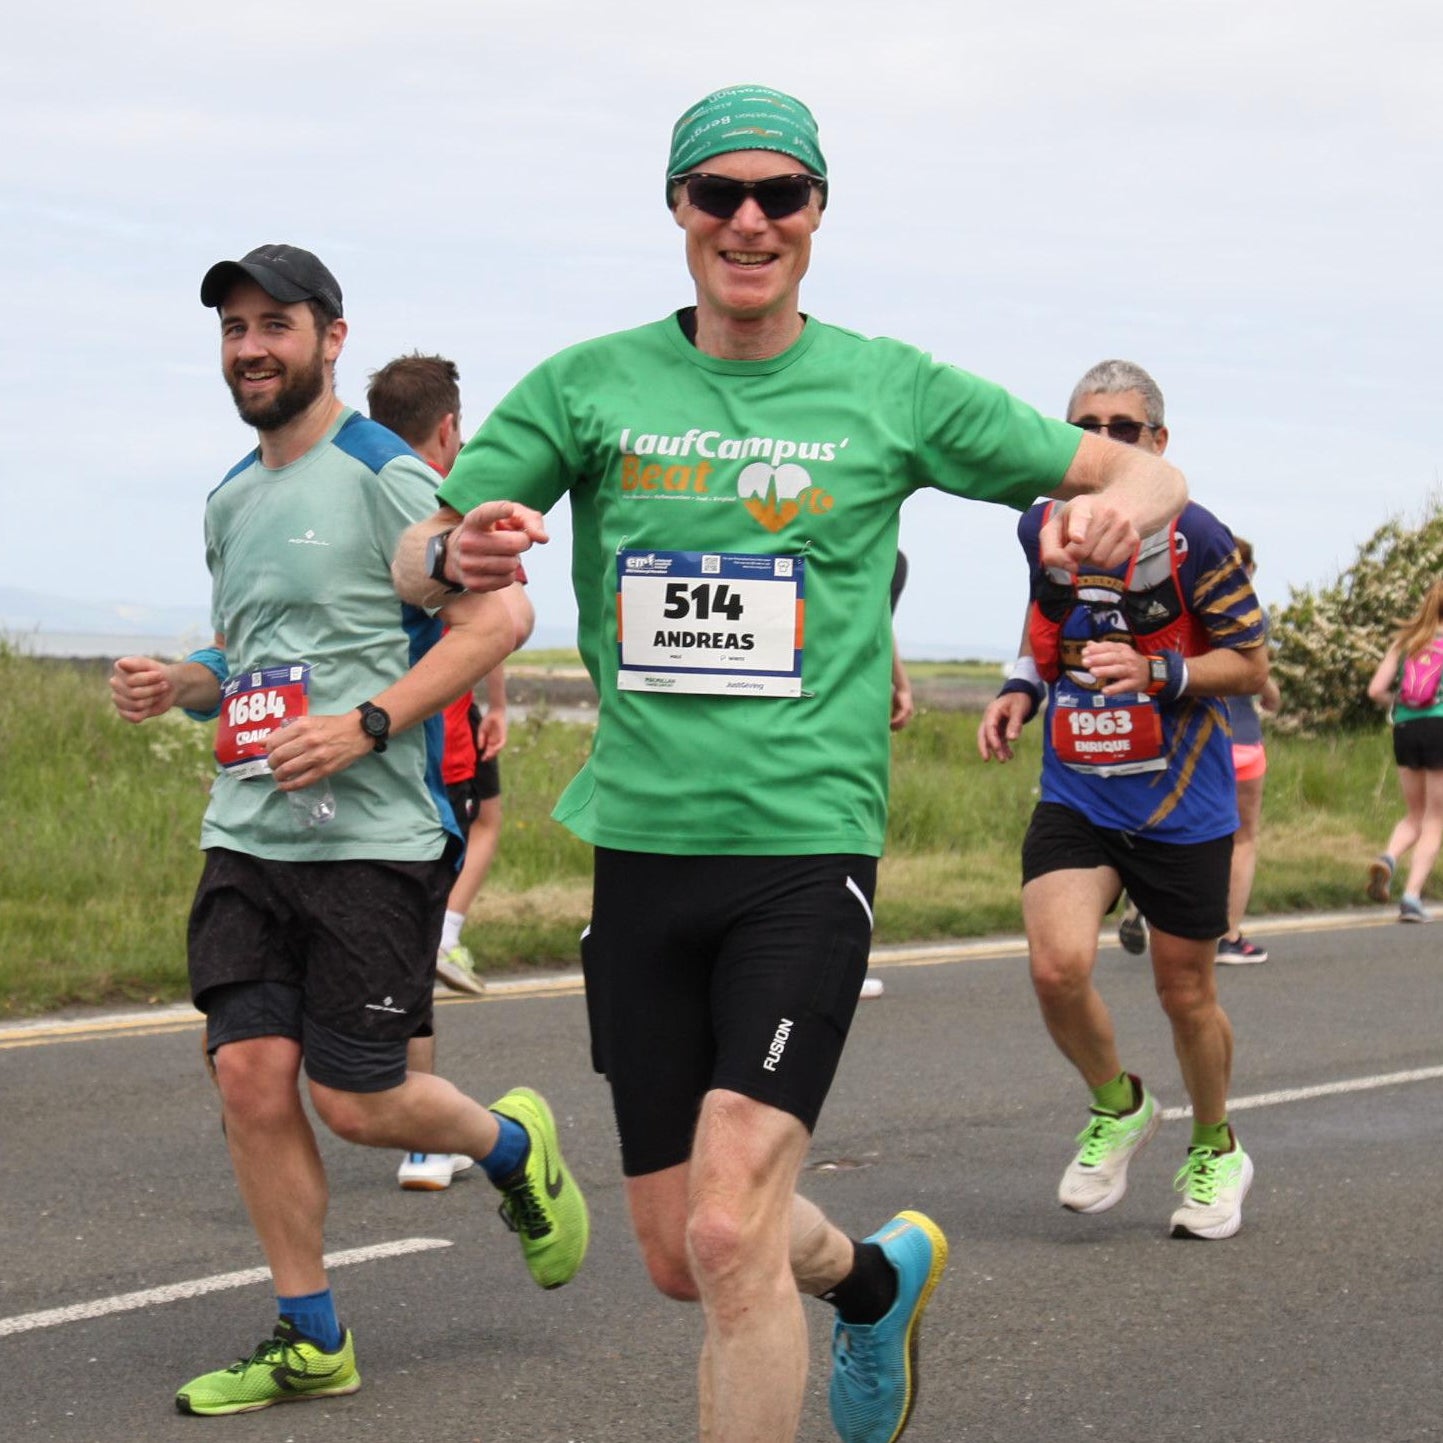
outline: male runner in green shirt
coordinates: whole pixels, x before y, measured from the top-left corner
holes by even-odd
[[[595,1061],[612,1086],[632,1221],[654,1284],[670,1297],[701,1300],[707,1325],[700,1380],[701,1436],[713,1443],[784,1443],[797,1435],[808,1353],[801,1293],[835,1306],[830,1409],[845,1443],[892,1443],[912,1413],[917,1323],[946,1262],[946,1237],[931,1218],[905,1210],[863,1242],[852,1241],[795,1191],[813,1128],[836,1069],[867,964],[876,863],[885,831],[892,651],[887,603],[902,501],[922,485],[1024,509],[1041,493],[1075,499],[1048,532],[1056,564],[1117,558],[1182,507],[1186,486],[1170,465],[1045,419],[1001,390],[892,340],[869,340],[802,314],[798,294],[827,198],[826,166],[808,108],[776,90],[742,85],[708,95],[676,124],[666,176],[665,199],[684,237],[697,303],[662,321],[562,351],[523,380],[482,425],[439,492],[443,509],[404,537],[393,567],[403,596],[432,604],[450,585],[482,590],[510,582],[518,553],[546,537],[541,513],[570,498],[580,648],[601,696],[593,753],[554,814],[596,848],[594,909],[583,949]]]

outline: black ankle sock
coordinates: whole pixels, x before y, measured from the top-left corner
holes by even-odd
[[[898,1290],[897,1276],[879,1244],[867,1242],[855,1242],[852,1269],[840,1282],[821,1297],[833,1306],[844,1321],[864,1325],[877,1323],[895,1303]]]

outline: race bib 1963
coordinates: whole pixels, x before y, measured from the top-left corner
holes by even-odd
[[[271,733],[286,722],[307,715],[310,665],[301,663],[230,675],[222,688],[215,754],[218,762],[228,774],[240,777],[269,775],[265,744]]]
[[[801,693],[804,604],[804,562],[802,557],[693,552],[620,550],[617,559],[618,688],[622,690],[689,693],[725,696],[798,697]]]
[[[1064,681],[1056,685],[1048,716],[1053,749],[1059,760],[1075,770],[1095,774],[1128,775],[1165,769],[1160,712],[1152,699],[1141,693],[1127,693],[1111,696],[1079,690]]]

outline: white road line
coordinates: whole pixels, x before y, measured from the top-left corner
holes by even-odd
[[[1253,1095],[1228,1100],[1228,1113],[1335,1095],[1443,1078],[1443,1067],[1426,1068]],[[1179,1120],[1191,1117],[1192,1107],[1175,1107],[1162,1110],[1164,1120]]]
[[[270,1278],[269,1269],[261,1267],[187,1281],[49,1310],[0,1319],[0,1337],[46,1327],[144,1308],[154,1304],[171,1302],[266,1281]],[[324,1262],[329,1269],[452,1246],[450,1239],[411,1238],[326,1255]]]

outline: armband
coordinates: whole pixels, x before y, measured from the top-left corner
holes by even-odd
[[[1036,714],[1046,694],[1046,686],[1042,679],[1032,656],[1024,654],[1018,657],[1008,668],[1008,678],[998,692],[999,697],[1009,694],[1026,694],[1030,700],[1030,708],[1023,720],[1024,724],[1032,720]]]
[[[187,655],[184,661],[202,665],[214,675],[219,686],[223,687],[229,675],[228,665],[225,652],[213,646],[196,650]],[[219,715],[220,709],[218,700],[216,706],[205,712],[184,708],[185,714],[192,719],[198,721],[208,721],[216,719]]]
[[[1178,700],[1185,691],[1188,680],[1187,662],[1180,651],[1167,650],[1157,654],[1146,655],[1149,669],[1149,679],[1145,690],[1147,695],[1164,704]]]

